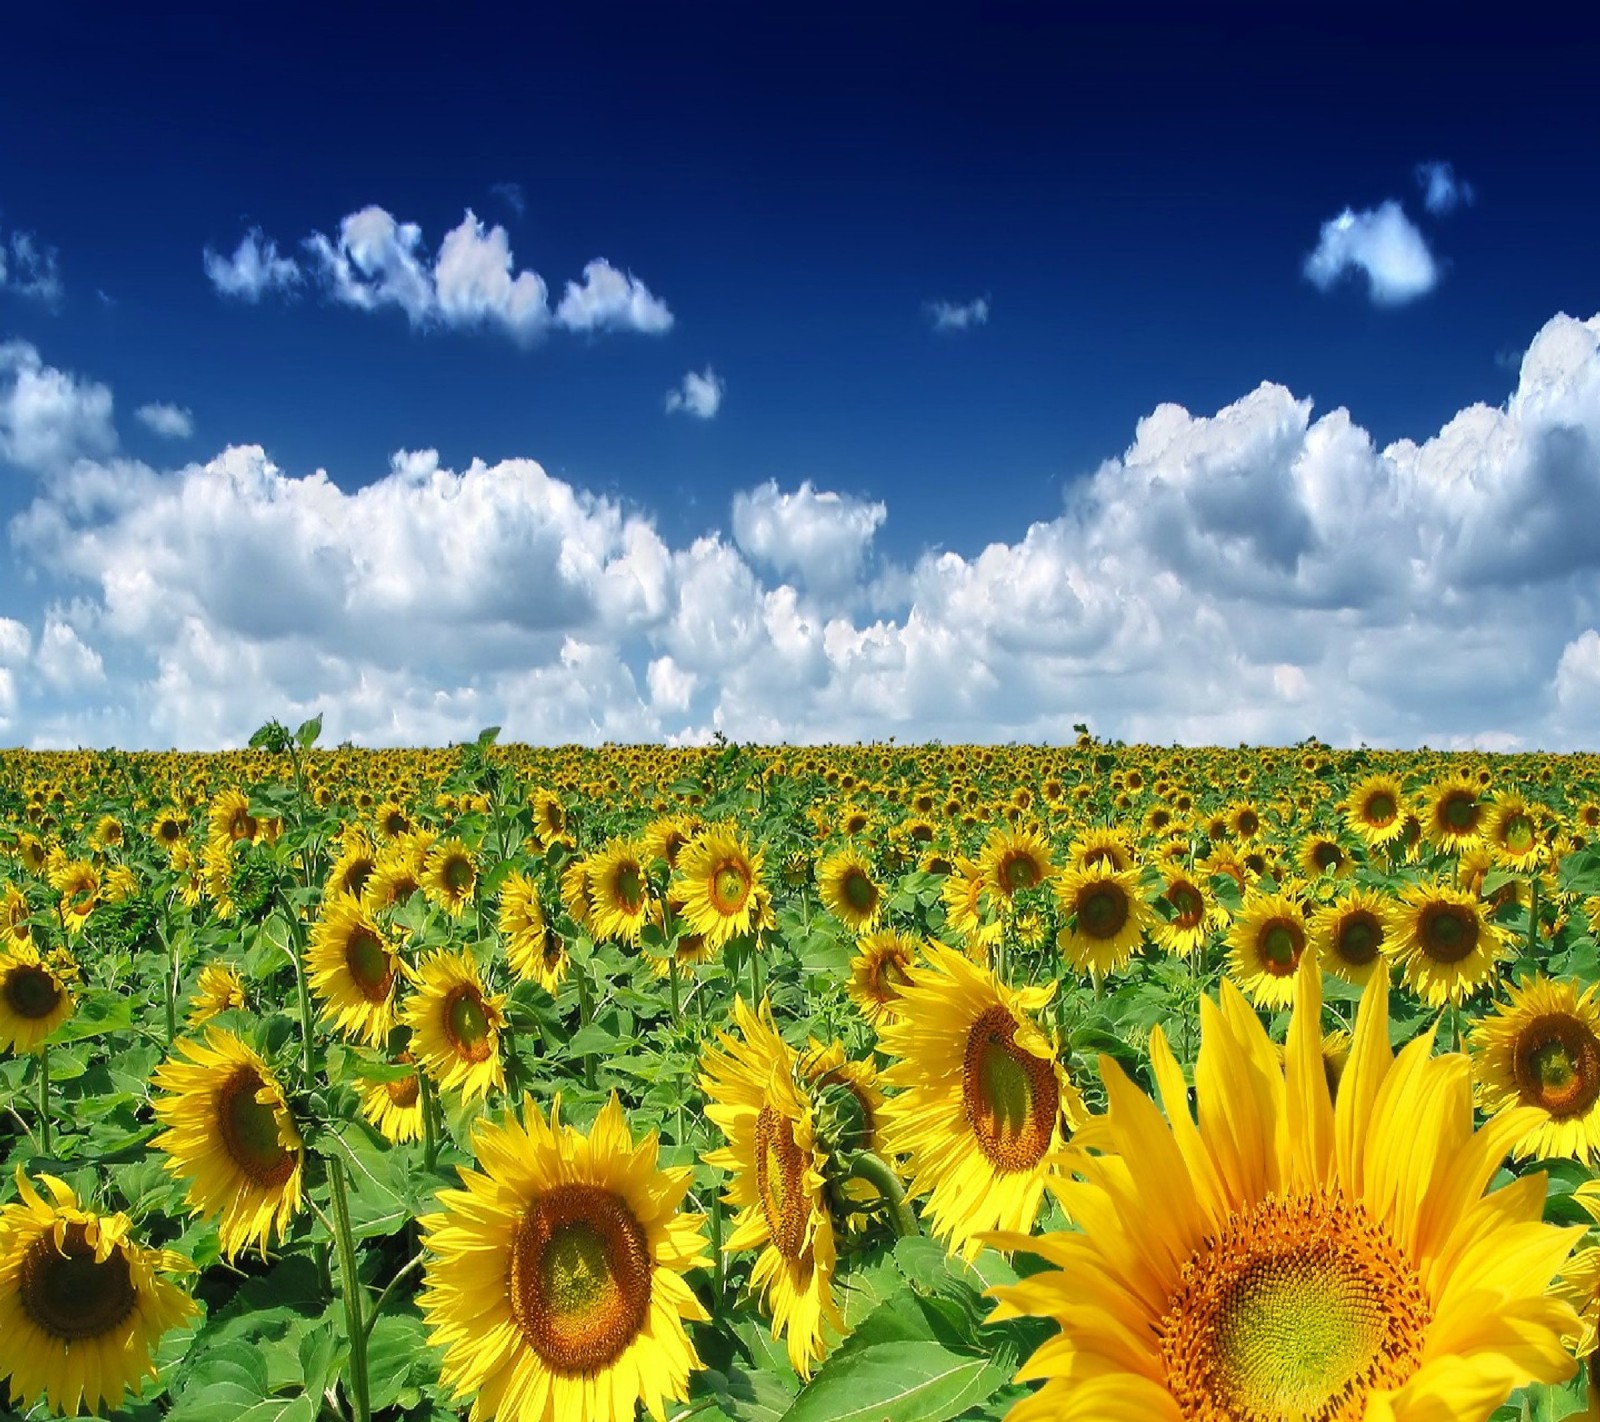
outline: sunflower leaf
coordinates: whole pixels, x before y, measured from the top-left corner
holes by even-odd
[[[983,1402],[1009,1380],[1009,1371],[982,1354],[954,1351],[934,1342],[917,1340],[887,1342],[836,1356],[821,1369],[784,1415],[781,1422],[943,1422]]]

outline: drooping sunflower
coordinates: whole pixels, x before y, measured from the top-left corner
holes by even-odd
[[[1364,986],[1380,962],[1380,956],[1393,941],[1395,932],[1392,902],[1383,894],[1371,889],[1357,888],[1314,910],[1310,920],[1312,939],[1324,968],[1350,983]]]
[[[124,1214],[101,1215],[81,1208],[75,1192],[63,1180],[41,1173],[42,1194],[17,1170],[18,1201],[0,1208],[0,1377],[7,1378],[11,1401],[22,1407],[43,1394],[51,1411],[60,1416],[120,1407],[128,1391],[139,1397],[146,1380],[158,1376],[151,1356],[162,1335],[199,1312],[194,1300],[167,1276],[192,1272],[189,1261],[167,1251],[148,1249],[133,1237],[131,1220]]]
[[[1459,1054],[1434,1057],[1431,1031],[1390,1056],[1386,974],[1375,974],[1361,1001],[1349,1063],[1332,1100],[1321,1061],[1321,977],[1309,955],[1302,960],[1284,1067],[1249,1004],[1224,981],[1220,1008],[1204,998],[1195,1122],[1182,1072],[1159,1025],[1150,1034],[1152,1068],[1168,1120],[1111,1059],[1101,1059],[1111,1109],[1079,1137],[1085,1150],[1056,1191],[1082,1232],[997,1239],[1003,1247],[1027,1248],[1055,1267],[997,1289],[996,1321],[1028,1314],[1054,1319],[1062,1331],[1040,1347],[1019,1376],[1045,1385],[1013,1407],[1007,1422],[1221,1422],[1225,1419],[1402,1422],[1483,1422],[1518,1384],[1558,1382],[1574,1370],[1560,1338],[1578,1327],[1575,1313],[1544,1291],[1580,1233],[1541,1224],[1545,1181],[1529,1175],[1485,1198],[1483,1192],[1528,1117],[1512,1112],[1474,1134],[1467,1059]]]
[[[882,910],[884,893],[873,880],[870,865],[853,846],[847,846],[828,855],[818,866],[817,876],[819,895],[825,907],[854,932],[862,933],[875,925]]]
[[[1057,933],[1057,945],[1074,968],[1089,973],[1098,981],[1127,965],[1147,929],[1153,929],[1158,918],[1138,894],[1134,870],[1118,871],[1105,861],[1069,870],[1055,882],[1056,895],[1066,922]]]
[[[592,899],[589,926],[595,937],[636,945],[649,918],[652,905],[646,866],[647,855],[640,842],[614,837],[589,861],[589,882]]]
[[[428,855],[421,877],[421,885],[429,900],[443,908],[453,917],[459,917],[473,899],[478,883],[477,865],[471,851],[461,839],[453,838],[434,845]]]
[[[700,827],[690,818],[682,815],[663,815],[655,818],[644,829],[641,841],[650,859],[663,861],[670,870],[676,869],[679,855],[695,837]]]
[[[376,1046],[384,1043],[396,1020],[395,998],[401,960],[379,926],[356,899],[340,893],[326,901],[312,929],[306,956],[309,986],[321,1003],[320,1015],[342,1032]]]
[[[570,860],[562,870],[559,883],[559,890],[562,903],[575,925],[584,929],[589,929],[592,910],[592,892],[590,878],[591,862],[589,856],[577,856]]]
[[[1003,904],[1009,903],[1018,892],[1040,887],[1050,881],[1056,872],[1048,842],[1037,828],[1011,829],[996,827],[989,834],[977,861],[978,868],[986,889]]]
[[[152,1082],[164,1095],[152,1097],[152,1111],[166,1129],[151,1143],[169,1156],[164,1168],[190,1181],[186,1202],[194,1213],[217,1216],[223,1254],[230,1260],[251,1243],[259,1242],[263,1257],[274,1232],[282,1237],[302,1203],[304,1146],[280,1085],[263,1059],[237,1035],[211,1027],[202,1040],[180,1039],[173,1056],[156,1069]]]
[[[34,1050],[74,1012],[75,1002],[69,983],[70,975],[59,960],[45,960],[31,941],[23,943],[12,938],[0,953],[0,1049],[20,1053]]]
[[[1505,931],[1486,917],[1481,900],[1444,882],[1412,884],[1402,891],[1396,912],[1395,958],[1399,962],[1406,987],[1433,1007],[1460,1002],[1494,978],[1507,941]]]
[[[679,851],[672,892],[691,931],[701,937],[705,949],[715,950],[757,926],[764,859],[763,850],[752,851],[743,838],[730,828],[714,827],[704,830]]]
[[[567,815],[560,797],[549,789],[540,789],[534,793],[532,802],[534,831],[542,846],[547,850],[557,843],[573,844],[573,840],[568,827]]]
[[[976,864],[964,858],[958,858],[941,891],[946,915],[946,930],[953,934],[959,934],[968,947],[969,953],[986,961],[988,949],[1004,935],[1004,924],[997,918],[987,915],[984,910],[985,881]]]
[[[893,1154],[909,1156],[913,1195],[929,1194],[927,1212],[934,1234],[970,1259],[980,1251],[982,1232],[993,1229],[1027,1230],[1036,1218],[1047,1180],[1058,1171],[1062,1142],[1087,1118],[1081,1097],[1057,1058],[1053,1045],[1030,1017],[1052,998],[1055,984],[1013,990],[951,948],[930,943],[927,965],[909,967],[902,1015],[880,1026],[880,1047],[898,1060],[881,1075],[884,1084],[901,1088],[883,1107],[885,1145]]]
[[[1447,852],[1456,852],[1480,838],[1485,820],[1485,807],[1480,798],[1481,788],[1477,781],[1461,776],[1450,776],[1427,790],[1422,832],[1428,842]]]
[[[1571,1157],[1588,1164],[1600,1157],[1600,986],[1591,985],[1581,993],[1573,982],[1552,980],[1540,975],[1520,985],[1507,985],[1508,1000],[1474,1022],[1469,1033],[1479,1107],[1491,1114],[1524,1106],[1538,1113],[1512,1148],[1517,1156],[1541,1158]]]
[[[187,1018],[187,1025],[192,1028],[198,1028],[217,1015],[231,1009],[243,1009],[246,1005],[242,980],[236,968],[226,963],[215,962],[206,964],[201,970]]]
[[[6,948],[33,943],[32,931],[28,921],[33,911],[26,895],[16,884],[7,883],[0,892],[0,952],[4,952]]]
[[[414,1068],[409,1074],[379,1081],[370,1081],[364,1086],[362,1094],[362,1113],[388,1140],[398,1143],[422,1139],[425,1131],[419,1074]],[[414,1059],[409,1050],[401,1050],[392,1063],[397,1066],[411,1065]]]
[[[1228,935],[1230,972],[1255,1005],[1274,1008],[1288,1007],[1294,996],[1297,970],[1303,956],[1317,957],[1300,904],[1284,893],[1249,893]]]
[[[101,875],[93,864],[84,860],[63,860],[49,869],[48,881],[61,895],[59,909],[68,932],[74,934],[81,931],[100,901],[101,893]]]
[[[1206,945],[1212,932],[1226,926],[1228,919],[1227,910],[1215,900],[1199,876],[1175,867],[1167,873],[1160,896],[1170,911],[1170,917],[1157,916],[1150,930],[1151,937],[1163,950],[1175,956],[1185,957]]]
[[[631,1422],[641,1400],[654,1418],[664,1418],[664,1402],[685,1400],[690,1372],[702,1366],[684,1324],[709,1318],[683,1277],[691,1269],[710,1264],[701,1216],[680,1211],[693,1177],[690,1168],[662,1169],[654,1131],[635,1144],[616,1096],[603,1107],[587,1136],[559,1121],[559,1096],[547,1121],[531,1096],[500,1123],[479,1121],[472,1136],[479,1169],[459,1169],[464,1189],[439,1191],[440,1211],[419,1220],[429,1257],[418,1301],[434,1344],[445,1349],[440,1381],[462,1399],[475,1394],[470,1417],[511,1422]]]
[[[504,1089],[504,1070],[499,1050],[501,1029],[506,1025],[503,996],[485,994],[477,963],[471,954],[438,950],[425,956],[417,966],[405,970],[415,985],[401,1013],[411,1032],[411,1052],[443,1090],[460,1091],[466,1101],[485,1096],[491,1087]]]
[[[833,1221],[824,1192],[826,1155],[816,1144],[811,1104],[795,1085],[796,1056],[777,1033],[765,1004],[755,1011],[736,998],[732,1013],[740,1038],[719,1030],[719,1047],[707,1046],[702,1055],[701,1085],[709,1099],[705,1114],[722,1130],[728,1145],[705,1155],[706,1163],[733,1173],[724,1200],[739,1211],[723,1251],[759,1250],[751,1281],[771,1313],[775,1334],[784,1338],[791,1365],[804,1377],[826,1350],[825,1325],[842,1334],[845,1325],[833,1295],[836,1248]]]
[[[1073,839],[1067,851],[1067,862],[1070,867],[1093,868],[1107,866],[1119,872],[1133,869],[1137,862],[1133,845],[1126,832],[1118,828],[1092,827],[1086,829]]]
[[[1350,789],[1344,803],[1346,825],[1370,850],[1391,843],[1400,837],[1404,831],[1405,802],[1400,781],[1394,776],[1384,772],[1366,777]]]
[[[500,884],[496,922],[504,944],[507,961],[520,980],[544,981],[544,960],[548,928],[537,886],[529,877],[518,871],[512,871]],[[547,984],[547,990],[553,994],[555,988]]]
[[[869,1025],[876,1027],[884,1021],[897,1015],[901,989],[909,980],[906,971],[914,962],[922,945],[917,938],[894,930],[880,930],[863,936],[858,942],[856,956],[852,959],[850,980],[846,985],[847,991]]]

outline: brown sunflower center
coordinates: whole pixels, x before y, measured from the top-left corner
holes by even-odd
[[[1515,1049],[1515,1076],[1523,1104],[1538,1106],[1559,1119],[1583,1115],[1600,1099],[1600,1042],[1586,1024],[1566,1013],[1551,1013],[1535,1018],[1519,1034]]]
[[[487,1060],[492,1053],[491,1028],[487,1012],[479,990],[471,984],[462,984],[451,990],[445,1001],[442,1016],[444,1031],[453,1051],[464,1061],[477,1063]]]
[[[1006,853],[999,861],[997,879],[1002,890],[1008,895],[1037,886],[1042,877],[1040,864],[1032,854],[1024,850],[1014,850]]]
[[[20,964],[9,969],[4,977],[2,990],[8,1008],[17,1016],[29,1020],[43,1020],[56,1010],[62,996],[62,988],[52,974],[43,967],[30,964]]]
[[[1237,815],[1235,822],[1235,827],[1238,834],[1245,837],[1254,836],[1260,829],[1260,819],[1256,812],[1250,809],[1244,809]]]
[[[452,855],[446,859],[442,866],[441,879],[451,895],[464,895],[472,889],[475,881],[475,871],[470,859],[462,855]]]
[[[87,1241],[83,1222],[69,1223],[59,1249],[52,1233],[34,1240],[23,1257],[18,1276],[18,1299],[29,1320],[51,1337],[70,1343],[100,1337],[117,1328],[136,1307],[137,1297],[124,1249],[116,1246],[103,1261],[95,1261],[95,1248]]]
[[[615,892],[618,904],[629,913],[638,913],[644,898],[643,874],[639,865],[629,862],[619,866],[615,879]]]
[[[731,916],[742,910],[751,890],[751,876],[741,863],[730,860],[718,865],[710,880],[712,906],[721,916]]]
[[[281,1141],[276,1111],[273,1106],[257,1099],[264,1084],[255,1067],[244,1065],[236,1068],[216,1094],[217,1126],[228,1155],[238,1168],[257,1186],[275,1188],[287,1182],[295,1167],[295,1156]]]
[[[854,835],[863,833],[870,822],[869,818],[865,813],[857,811],[847,816],[844,822],[844,830],[847,835]]]
[[[1479,808],[1474,794],[1466,791],[1454,791],[1445,796],[1440,802],[1438,816],[1443,825],[1453,832],[1459,834],[1470,833],[1476,826],[1479,815]]]
[[[1437,963],[1453,964],[1468,958],[1477,946],[1480,931],[1478,918],[1470,908],[1457,904],[1434,902],[1423,906],[1417,934],[1419,945],[1425,956]]]
[[[180,838],[183,832],[181,824],[177,821],[169,818],[161,821],[158,826],[158,836],[161,841],[169,844],[174,842]]]
[[[1257,935],[1260,964],[1264,970],[1275,976],[1286,976],[1294,973],[1305,945],[1305,935],[1302,925],[1289,918],[1276,917],[1265,921]]]
[[[1169,886],[1165,896],[1175,911],[1172,923],[1180,929],[1192,929],[1200,925],[1204,917],[1205,907],[1203,897],[1197,888],[1187,882],[1178,882]]]
[[[1130,910],[1126,894],[1115,884],[1102,883],[1093,885],[1080,894],[1076,905],[1079,929],[1089,937],[1102,940],[1114,938],[1126,924]]]
[[[876,906],[878,891],[868,875],[862,869],[852,866],[845,874],[841,883],[842,896],[851,909],[862,914],[870,913]]]
[[[352,861],[345,869],[342,876],[342,885],[345,892],[359,898],[376,867],[375,861],[368,857],[361,857]]]
[[[805,1228],[811,1211],[804,1187],[805,1159],[795,1136],[793,1121],[765,1104],[757,1117],[755,1133],[755,1172],[758,1191],[773,1245],[784,1258],[792,1260],[799,1258],[805,1242]]]
[[[1323,840],[1315,842],[1312,853],[1312,859],[1318,869],[1324,872],[1338,868],[1344,863],[1344,854],[1337,844],[1331,841]]]
[[[1031,1170],[1046,1154],[1060,1109],[1060,1090],[1052,1064],[1015,1045],[1016,1021],[1004,1005],[996,1004],[979,1016],[969,1031],[964,1055],[962,1080],[964,1112],[982,1154],[1000,1173]]]
[[[611,1190],[588,1184],[560,1184],[538,1196],[523,1215],[513,1240],[507,1283],[511,1316],[529,1344],[551,1371],[568,1376],[594,1373],[612,1363],[639,1335],[649,1316],[653,1264],[646,1232],[625,1200]]]
[[[378,1003],[387,1000],[394,978],[393,961],[381,940],[371,929],[359,924],[350,935],[346,945],[345,959],[348,972],[360,993],[370,1002]]]
[[[383,1082],[384,1089],[391,1103],[399,1108],[408,1108],[416,1104],[420,1091],[420,1080],[418,1074],[414,1071],[408,1075]],[[411,1064],[414,1060],[413,1054],[408,1050],[402,1050],[397,1054],[395,1061],[397,1065]]]
[[[1362,811],[1362,818],[1366,823],[1375,827],[1386,827],[1394,821],[1398,812],[1398,806],[1394,797],[1387,791],[1381,790],[1373,793],[1366,799]]]
[[[1339,958],[1349,965],[1358,967],[1367,965],[1376,958],[1384,936],[1382,925],[1372,912],[1358,909],[1346,913],[1338,923],[1334,936],[1335,950]]]
[[[1372,1391],[1399,1386],[1417,1370],[1431,1313],[1417,1273],[1389,1235],[1358,1203],[1347,1203],[1338,1192],[1316,1192],[1285,1198],[1270,1196],[1235,1217],[1188,1260],[1158,1330],[1169,1388],[1186,1422],[1353,1422],[1364,1415]]]

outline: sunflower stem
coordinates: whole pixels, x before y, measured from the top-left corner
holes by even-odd
[[[367,1366],[367,1330],[363,1323],[361,1289],[351,1228],[343,1162],[335,1155],[326,1158],[334,1216],[336,1244],[338,1248],[350,1350],[349,1380],[356,1422],[371,1422],[370,1396]]]
[[[280,905],[285,917],[287,940],[285,946],[295,969],[299,1013],[302,1031],[302,1062],[308,1086],[315,1076],[315,1062],[314,1051],[315,1039],[312,1012],[300,935],[300,921],[292,906],[280,895]]]
[[[398,1271],[379,1294],[365,1320],[365,1331],[369,1340],[384,1306],[398,1285],[423,1266],[425,1255],[420,1251]]]
[[[585,963],[576,975],[579,995],[580,1015],[580,1029],[590,1025],[593,1014],[593,1000]],[[582,1058],[585,1085],[590,1091],[597,1088],[597,1066],[594,1053],[586,1051]]]
[[[422,1105],[425,1167],[430,1174],[436,1169],[439,1146],[437,1112],[437,1102],[431,1081],[424,1070],[419,1067],[417,1075]]]
[[[42,1044],[38,1050],[38,1097],[40,1153],[48,1157],[51,1149],[49,1050],[48,1044]]]
[[[918,1221],[910,1206],[899,1178],[885,1161],[873,1151],[859,1151],[851,1158],[848,1170],[849,1177],[861,1179],[872,1185],[887,1204],[898,1237],[909,1237],[921,1234]]]

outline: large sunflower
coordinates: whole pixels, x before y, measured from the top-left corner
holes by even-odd
[[[705,1155],[705,1163],[733,1173],[724,1199],[739,1211],[724,1251],[760,1250],[751,1278],[771,1312],[775,1334],[785,1338],[790,1363],[804,1377],[825,1350],[824,1324],[842,1333],[845,1325],[833,1296],[832,1280],[836,1261],[834,1226],[824,1193],[826,1156],[816,1143],[811,1106],[795,1085],[796,1056],[776,1032],[764,1003],[758,1013],[736,998],[732,1015],[743,1040],[719,1031],[720,1049],[709,1046],[703,1051],[701,1084],[709,1099],[705,1114],[722,1130],[728,1145]]]
[[[1423,835],[1433,845],[1448,852],[1455,852],[1480,839],[1486,818],[1484,805],[1480,799],[1480,785],[1474,780],[1459,776],[1451,776],[1425,791],[1426,808],[1423,824]]]
[[[875,925],[883,908],[883,893],[872,877],[870,865],[853,846],[846,846],[824,858],[817,868],[818,891],[823,904],[851,930],[858,933],[866,931]]]
[[[321,1002],[321,1015],[342,1032],[376,1046],[384,1044],[396,1020],[395,993],[400,974],[400,959],[380,928],[355,898],[340,893],[327,900],[312,930],[306,956],[309,986]]]
[[[1400,964],[1406,986],[1433,1007],[1460,1001],[1496,977],[1498,960],[1505,950],[1506,933],[1487,919],[1481,900],[1446,883],[1419,883],[1402,890],[1396,916],[1395,955]]]
[[[419,1219],[429,1260],[418,1301],[434,1344],[445,1349],[440,1381],[462,1398],[475,1393],[470,1418],[515,1422],[631,1422],[641,1400],[655,1419],[664,1417],[664,1402],[686,1399],[690,1371],[703,1366],[683,1324],[709,1318],[683,1277],[692,1268],[709,1265],[702,1216],[679,1211],[692,1179],[690,1168],[661,1169],[654,1131],[635,1144],[615,1095],[600,1112],[587,1136],[559,1121],[559,1096],[547,1121],[530,1095],[520,1115],[476,1125],[472,1144],[481,1169],[459,1169],[464,1189],[439,1191],[442,1211]]]
[[[21,943],[12,937],[0,954],[0,1048],[19,1053],[33,1050],[74,1012],[74,998],[68,983],[69,975],[43,958],[31,941]]]
[[[1230,971],[1251,1000],[1259,1006],[1279,1008],[1289,1005],[1293,998],[1297,969],[1309,946],[1311,959],[1316,960],[1316,947],[1309,942],[1307,925],[1299,903],[1285,894],[1252,893],[1246,896],[1241,912],[1228,935]]]
[[[1587,1163],[1600,1156],[1600,1001],[1600,986],[1591,985],[1580,994],[1574,983],[1537,976],[1520,986],[1508,986],[1508,1000],[1474,1023],[1469,1036],[1480,1107],[1491,1114],[1521,1106],[1534,1109],[1539,1114],[1513,1148],[1517,1156],[1574,1157]]]
[[[281,1087],[262,1058],[236,1035],[211,1027],[203,1040],[180,1040],[174,1056],[157,1068],[152,1083],[166,1095],[152,1097],[152,1111],[167,1129],[151,1143],[169,1155],[165,1169],[190,1181],[186,1202],[195,1214],[217,1215],[223,1253],[228,1259],[258,1240],[264,1257],[273,1231],[282,1237],[302,1201],[304,1148]]]
[[[883,1107],[885,1144],[893,1154],[909,1156],[913,1194],[929,1193],[928,1214],[934,1233],[970,1258],[977,1255],[985,1229],[1029,1229],[1037,1213],[1047,1180],[1056,1171],[1065,1134],[1086,1119],[1082,1100],[1045,1036],[1028,1014],[1039,1011],[1054,994],[1055,985],[1011,990],[956,951],[936,942],[927,948],[928,965],[909,967],[901,1016],[880,1026],[881,1049],[899,1059],[881,1076],[884,1084],[901,1088]]]
[[[1580,1232],[1542,1224],[1543,1177],[1527,1176],[1484,1198],[1483,1191],[1529,1117],[1513,1112],[1473,1132],[1468,1063],[1460,1054],[1434,1057],[1431,1032],[1390,1057],[1386,974],[1375,974],[1360,1004],[1349,1063],[1331,1100],[1320,1049],[1321,977],[1309,955],[1302,960],[1284,1067],[1249,1004],[1225,982],[1220,1007],[1202,1000],[1202,1045],[1196,1075],[1198,1122],[1190,1115],[1186,1082],[1159,1026],[1150,1035],[1151,1067],[1171,1124],[1113,1061],[1101,1059],[1110,1110],[1078,1138],[1086,1149],[1056,1191],[1083,1232],[996,1241],[1038,1254],[1056,1267],[995,1291],[997,1320],[1031,1314],[1055,1319],[1062,1331],[1039,1348],[1019,1376],[1045,1385],[1013,1408],[1007,1422],[1356,1422],[1483,1422],[1518,1384],[1559,1381],[1574,1370],[1561,1336],[1578,1328],[1574,1310],[1544,1293]]]
[[[0,1208],[0,1377],[8,1378],[11,1401],[23,1407],[43,1393],[51,1412],[62,1416],[120,1406],[130,1389],[138,1397],[147,1378],[158,1376],[151,1354],[162,1335],[199,1312],[194,1300],[166,1275],[189,1272],[193,1266],[175,1254],[145,1248],[132,1237],[130,1219],[123,1213],[104,1216],[82,1209],[73,1190],[59,1178],[40,1174],[47,1199],[29,1184],[19,1168],[16,1177],[20,1200]]]
[[[763,851],[752,851],[735,830],[710,827],[678,851],[673,889],[691,933],[699,935],[705,948],[714,951],[758,924]]]
[[[1100,981],[1127,964],[1141,942],[1144,931],[1154,927],[1158,917],[1139,896],[1133,869],[1119,871],[1103,860],[1069,870],[1055,882],[1056,897],[1067,921],[1057,934],[1057,944],[1072,966]]]
[[[406,1001],[402,1016],[412,1032],[411,1049],[428,1074],[445,1090],[459,1090],[466,1101],[487,1095],[491,1087],[504,1088],[504,1070],[499,1048],[500,1030],[506,1025],[503,996],[485,994],[477,963],[471,954],[438,950],[424,957],[416,969],[406,969],[416,986]]]
[[[473,900],[478,884],[477,865],[470,849],[458,837],[432,845],[420,877],[421,887],[430,901],[444,908],[452,917],[459,917]]]

